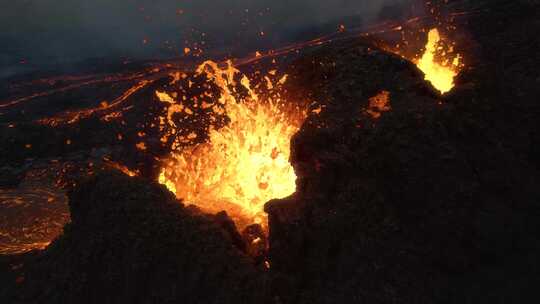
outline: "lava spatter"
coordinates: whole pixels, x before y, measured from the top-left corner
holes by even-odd
[[[278,77],[264,77],[264,86],[276,94],[265,94],[263,98],[256,93],[256,87],[248,77],[242,74],[229,62],[224,69],[209,60],[198,67],[197,74],[205,74],[208,79],[220,89],[219,96],[215,96],[215,105],[208,105],[216,115],[226,114],[230,122],[221,128],[210,127],[207,140],[203,143],[188,147],[172,153],[164,165],[158,181],[165,185],[180,198],[210,212],[227,211],[240,227],[255,223],[266,225],[266,215],[263,211],[264,204],[271,199],[286,197],[294,192],[296,176],[293,168],[289,162],[290,144],[291,137],[298,131],[306,112],[288,107],[277,91],[286,80],[286,76]],[[168,115],[161,120],[174,127],[173,112],[184,112],[189,108],[182,105],[183,98],[163,92],[156,92],[156,96],[164,103],[168,105]],[[239,97],[236,93],[236,86],[247,92],[244,97]],[[271,85],[267,85],[271,78],[277,80]]]
[[[459,55],[455,56],[450,64],[449,59],[443,58],[444,62],[438,62],[435,57],[439,54],[441,49],[439,46],[442,40],[439,32],[436,28],[429,30],[428,39],[425,47],[425,51],[420,59],[416,63],[417,67],[425,74],[425,79],[430,82],[433,86],[443,94],[451,90],[454,86],[454,79],[457,75],[461,64]],[[444,57],[447,53],[442,52],[441,56]]]

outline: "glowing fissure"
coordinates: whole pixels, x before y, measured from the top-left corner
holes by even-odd
[[[296,176],[292,166],[289,162],[290,139],[298,130],[305,114],[299,110],[293,111],[287,110],[284,101],[276,94],[268,94],[273,97],[258,97],[247,76],[243,75],[229,63],[223,70],[214,62],[209,61],[202,64],[197,70],[197,74],[205,74],[222,91],[216,103],[224,107],[214,105],[212,109],[217,114],[222,114],[223,109],[230,120],[227,125],[218,129],[210,127],[207,142],[173,152],[161,171],[159,181],[187,203],[194,204],[209,212],[227,211],[240,227],[255,223],[266,225],[266,215],[263,210],[264,204],[271,199],[282,198],[294,193]],[[185,107],[176,102],[177,98],[163,92],[155,92],[161,101],[170,105],[168,115],[164,120],[173,126],[171,111],[185,111]],[[274,84],[266,83],[266,88],[275,92],[286,79],[285,75]],[[247,92],[247,97],[243,98],[236,97],[233,87],[241,85]],[[264,77],[265,81],[269,82],[270,77]],[[234,79],[240,79],[239,85]]]

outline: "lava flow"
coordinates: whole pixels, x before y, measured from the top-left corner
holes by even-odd
[[[208,139],[197,145],[182,148],[177,152],[173,152],[161,171],[159,182],[165,185],[180,198],[207,211],[214,212],[225,210],[241,228],[254,223],[266,226],[266,215],[263,210],[264,204],[271,199],[286,197],[294,192],[296,176],[289,159],[291,137],[296,133],[306,115],[300,109],[291,109],[280,96],[279,89],[286,80],[286,75],[280,78],[273,70],[264,78],[263,84],[253,86],[247,76],[243,75],[228,61],[226,68],[220,68],[218,64],[209,61],[201,64],[196,73],[205,76],[219,88],[219,97],[214,98],[215,105],[205,103],[199,106],[210,108],[215,115],[225,114],[230,121],[220,129],[212,126],[208,129]],[[161,101],[169,105],[168,116],[162,120],[174,128],[175,124],[171,119],[174,113],[182,112],[192,114],[192,110],[181,103],[183,98],[159,91],[155,93]],[[259,95],[256,91],[263,85],[270,94]],[[240,97],[236,92],[241,89],[246,92],[245,97]],[[191,134],[186,137],[193,140],[197,135]]]

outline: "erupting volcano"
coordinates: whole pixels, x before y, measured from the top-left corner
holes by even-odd
[[[291,138],[299,129],[306,115],[306,111],[300,109],[281,97],[280,88],[287,79],[287,74],[277,78],[275,69],[263,78],[265,82],[256,84],[257,89],[263,86],[266,92],[259,96],[248,77],[244,75],[229,61],[222,67],[211,61],[206,61],[197,68],[196,75],[205,75],[210,82],[219,88],[218,97],[209,92],[203,92],[207,96],[213,98],[214,103],[195,100],[194,103],[181,94],[156,91],[156,95],[168,108],[166,117],[161,118],[161,123],[167,125],[174,130],[176,126],[173,118],[175,114],[188,115],[195,115],[194,110],[183,103],[187,101],[192,103],[191,107],[211,110],[210,115],[226,115],[230,121],[220,129],[211,125],[208,129],[208,138],[202,143],[179,148],[165,161],[159,176],[159,182],[163,184],[179,198],[189,204],[193,204],[209,212],[227,211],[241,228],[253,223],[266,225],[266,215],[263,210],[264,204],[272,199],[283,198],[294,193],[296,176],[289,160]],[[443,94],[449,91],[454,85],[454,79],[460,69],[460,57],[444,46],[438,30],[434,28],[429,31],[424,53],[419,60],[413,60],[429,82]],[[198,137],[194,132],[174,140],[187,143],[193,141]],[[446,57],[455,57],[450,65]],[[246,94],[239,94],[238,90],[244,90]],[[178,134],[178,129],[171,133]]]
[[[341,41],[361,41],[362,32],[344,32],[340,29],[338,36],[331,35],[300,43],[237,60],[206,61],[193,68],[183,69],[171,63],[163,63],[135,73],[117,74],[102,78],[98,76],[72,77],[38,80],[35,84],[65,82],[66,85],[20,97],[1,105],[0,108],[17,110],[33,100],[84,89],[88,86],[114,84],[107,88],[118,90],[117,95],[107,101],[104,97],[96,106],[82,107],[35,119],[36,123],[54,130],[74,126],[89,119],[97,118],[106,128],[112,128],[109,145],[130,142],[130,148],[136,148],[139,158],[152,159],[141,164],[128,166],[122,158],[107,156],[90,160],[86,166],[93,168],[102,166],[119,170],[132,177],[144,175],[166,186],[183,203],[196,206],[208,213],[226,211],[240,230],[257,223],[267,231],[267,215],[264,211],[264,204],[273,199],[283,199],[296,191],[296,173],[290,161],[291,138],[299,131],[307,116],[321,113],[321,106],[310,113],[307,104],[324,104],[326,99],[291,100],[285,89],[289,76],[279,68],[276,59],[297,54],[304,50],[315,49]],[[429,82],[443,95],[453,88],[455,78],[463,66],[460,55],[454,52],[454,43],[440,34],[437,28],[414,34],[422,41],[425,37],[426,44],[410,44],[407,49],[386,49],[415,64]],[[383,112],[391,112],[390,93],[383,87],[379,95],[369,96],[370,104],[363,111],[375,119],[380,118]],[[36,244],[48,244],[48,239],[21,246],[9,245],[11,251],[25,251],[38,248]],[[76,147],[81,138],[73,135],[58,140],[68,147]],[[240,70],[265,60],[272,60],[271,64],[248,73]],[[382,25],[384,31],[403,31],[401,27]],[[144,166],[153,166],[155,161],[159,163],[158,172],[145,170]],[[37,148],[23,139],[25,151],[31,151]],[[93,175],[93,169],[79,168],[84,175]],[[152,86],[152,96],[138,97]],[[59,233],[60,223],[53,234]],[[146,107],[153,110],[145,114]]]
[[[56,1],[54,6],[44,1],[16,1],[10,14],[0,10],[0,24],[6,19],[17,25],[0,34],[6,48],[0,50],[0,64],[9,61],[16,66],[0,70],[0,303],[34,304],[63,303],[98,304],[199,303],[203,304],[462,303],[535,303],[537,296],[534,282],[540,281],[540,187],[540,167],[539,38],[529,34],[540,28],[539,1],[465,0],[377,0],[355,1],[302,0],[293,2],[236,0],[134,1],[81,1]]]

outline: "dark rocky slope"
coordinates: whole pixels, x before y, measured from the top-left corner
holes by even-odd
[[[532,2],[501,6],[499,2],[487,7],[483,2],[485,13],[475,16],[468,39],[478,43],[470,52],[469,67],[460,77],[457,88],[447,96],[439,96],[421,81],[421,77],[412,65],[354,42],[341,42],[319,48],[295,64],[291,72],[291,94],[298,97],[308,95],[326,106],[320,115],[312,115],[293,140],[292,161],[298,175],[298,191],[293,197],[268,203],[266,209],[270,215],[270,254],[273,270],[288,278],[281,296],[291,303],[532,303],[540,277],[540,265],[536,257],[540,254],[540,199],[536,133],[540,114],[537,101],[538,81],[538,53],[532,50],[539,40],[527,34],[525,27],[538,28],[538,5]],[[374,120],[369,114],[369,98],[384,90],[389,92],[391,110]],[[456,4],[466,6],[470,4],[464,1]],[[303,91],[293,90],[301,85]]]
[[[14,257],[12,261],[4,261],[11,266],[13,277],[1,293],[4,303],[240,303],[259,303],[264,290],[262,276],[249,259],[233,244],[230,234],[219,224],[226,222],[184,207],[165,188],[138,178],[131,178],[115,172],[101,174],[83,183],[70,194],[71,223],[65,227],[64,234],[51,244],[45,251],[28,255],[22,259]]]

